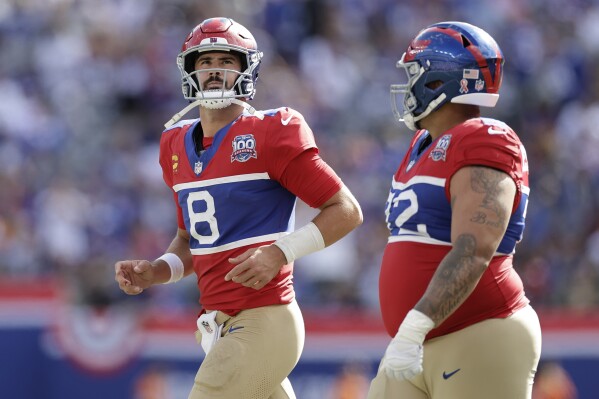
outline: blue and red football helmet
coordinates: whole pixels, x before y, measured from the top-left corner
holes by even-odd
[[[407,50],[397,63],[397,67],[403,69],[407,75],[407,83],[391,85],[391,100],[394,113],[399,121],[403,121],[410,130],[418,130],[418,121],[448,102],[489,107],[494,107],[499,97],[499,89],[501,85],[504,59],[502,52],[495,40],[485,31],[471,24],[460,22],[441,22],[430,26],[420,31],[410,44]],[[403,95],[403,99],[398,101],[397,95]]]

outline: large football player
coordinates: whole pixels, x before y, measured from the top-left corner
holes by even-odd
[[[505,123],[481,116],[479,107],[494,107],[498,100],[504,60],[502,52],[493,38],[480,28],[462,22],[443,22],[426,27],[413,39],[397,66],[405,75],[405,83],[391,85],[392,102],[395,115],[416,133],[394,177],[386,206],[386,218],[390,233],[380,272],[380,304],[385,326],[392,339],[381,362],[377,376],[372,381],[368,398],[438,399],[522,399],[531,397],[533,379],[540,356],[541,336],[539,321],[524,292],[521,280],[513,268],[513,257],[516,245],[522,238],[529,195],[528,165],[524,148],[516,133]]]
[[[116,278],[122,290],[129,294],[137,294],[154,284],[171,283],[195,272],[200,293],[201,314],[198,320],[198,335],[206,356],[199,369],[189,398],[240,398],[255,399],[295,397],[287,377],[298,361],[304,344],[303,320],[295,299],[292,281],[293,260],[336,242],[361,223],[362,217],[359,205],[334,171],[321,159],[311,130],[300,113],[287,107],[258,112],[246,102],[254,97],[262,55],[251,32],[229,18],[213,18],[204,21],[193,29],[185,41],[176,61],[182,75],[183,95],[192,103],[167,123],[160,142],[160,161],[165,182],[173,191],[178,217],[178,232],[165,254],[153,262],[130,260],[115,263]],[[294,231],[294,208],[298,197],[321,212],[308,224]],[[199,119],[180,120],[183,114],[199,106]]]

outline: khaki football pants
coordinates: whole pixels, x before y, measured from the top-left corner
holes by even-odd
[[[295,399],[295,395],[287,377],[296,365],[303,349],[305,335],[303,318],[296,302],[290,304],[268,306],[245,310],[232,317],[218,311],[216,321],[219,325],[224,323],[221,336],[202,363],[197,373],[188,399]],[[199,343],[202,337],[198,330],[196,337]]]
[[[539,321],[536,313],[529,305],[506,319],[490,319],[475,324],[453,333],[429,340],[424,345],[423,373],[408,381],[399,381],[389,378],[380,367],[378,373],[371,383],[368,399],[391,399],[395,398],[410,399],[531,399],[533,382],[541,353],[541,333]]]

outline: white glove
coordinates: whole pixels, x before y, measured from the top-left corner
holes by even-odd
[[[416,310],[412,309],[406,316],[399,328],[398,332],[389,345],[386,351],[383,359],[382,366],[388,377],[400,380],[410,379],[423,372],[423,349],[422,345],[426,335],[434,326],[434,321],[423,313]]]

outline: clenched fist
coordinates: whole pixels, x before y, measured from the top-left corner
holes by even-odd
[[[120,261],[115,264],[115,279],[118,284],[120,289],[127,294],[132,295],[140,294],[145,289],[149,287],[153,284],[154,272],[152,265],[148,260],[127,260],[125,261]]]

